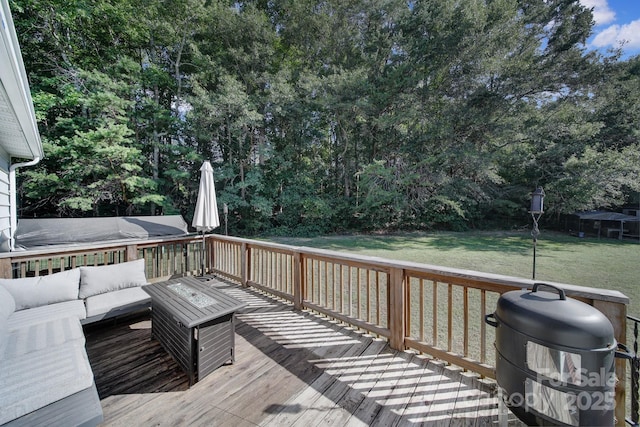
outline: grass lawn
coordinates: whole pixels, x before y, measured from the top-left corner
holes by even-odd
[[[416,262],[528,278],[532,277],[533,247],[530,232],[471,232],[409,233],[385,235],[351,235],[310,238],[270,238],[269,241],[298,246],[306,246]],[[536,255],[536,279],[600,288],[619,290],[632,300],[628,313],[640,317],[640,298],[636,296],[640,286],[640,246],[638,242],[607,239],[579,238],[542,230],[538,240]]]

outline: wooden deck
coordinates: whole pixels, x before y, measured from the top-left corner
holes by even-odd
[[[248,303],[247,307],[237,314],[236,345],[236,363],[221,367],[189,389],[187,376],[157,342],[150,339],[150,320],[146,317],[133,318],[116,324],[108,323],[86,328],[87,349],[101,399],[106,425],[292,426],[332,425],[339,426],[375,425],[380,426],[408,425],[459,426],[478,426],[497,425],[498,407],[493,385],[461,370],[417,354],[390,350],[386,342],[311,313],[294,311],[292,305],[271,298],[259,292],[223,282],[216,282],[219,288]],[[519,425],[510,414],[510,425]]]

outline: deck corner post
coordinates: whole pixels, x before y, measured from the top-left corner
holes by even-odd
[[[390,332],[390,337],[389,344],[391,348],[398,350],[405,350],[405,345],[404,341],[405,335],[405,313],[406,307],[405,294],[405,278],[404,269],[396,267],[392,267],[390,273],[390,280],[389,317],[390,322],[389,326]]]
[[[299,251],[295,251],[293,255],[293,296],[294,308],[298,310],[302,310],[303,306],[304,285],[303,280],[304,275],[303,264],[304,260],[302,255]]]
[[[627,305],[622,303],[599,300],[593,300],[593,306],[603,313],[611,322],[614,328],[614,335],[618,343],[626,344],[626,335]],[[616,404],[615,411],[616,426],[626,426],[626,389],[627,367],[627,359],[615,358],[615,372],[617,380],[615,387],[615,400]]]

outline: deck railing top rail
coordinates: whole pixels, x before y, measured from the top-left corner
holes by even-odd
[[[434,265],[336,251],[302,246],[295,246],[238,237],[209,234],[205,238],[245,244],[249,247],[260,247],[278,252],[292,254],[299,253],[309,257],[315,257],[369,265],[381,269],[399,268],[414,273],[424,274],[435,279],[439,275],[443,280],[452,283],[460,282],[468,286],[476,283],[484,288],[488,285],[501,285],[507,288],[519,288],[524,289],[532,287],[536,281],[516,277]],[[63,255],[102,251],[130,246],[141,247],[161,246],[165,244],[188,243],[196,243],[202,239],[202,235],[193,233],[188,235],[147,239],[135,239],[87,244],[50,246],[40,249],[34,249],[0,253],[0,259],[22,260],[40,258],[58,257]],[[560,287],[566,291],[568,295],[586,299],[592,299],[629,305],[629,297],[618,291],[561,283],[544,281]]]
[[[344,252],[300,246],[283,245],[271,242],[234,237],[213,235],[217,239],[244,244],[250,247],[260,247],[280,251],[284,253],[299,253],[309,257],[314,257],[365,264],[385,269],[398,268],[414,273],[421,273],[433,277],[440,276],[443,280],[450,283],[457,282],[463,282],[468,286],[474,283],[482,284],[483,288],[488,285],[502,285],[508,287],[526,289],[532,287],[534,283],[541,281],[484,272],[412,262]],[[629,298],[619,291],[547,281],[543,282],[562,287],[569,295],[586,299],[592,299],[629,305]]]

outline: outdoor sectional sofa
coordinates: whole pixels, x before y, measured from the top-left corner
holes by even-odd
[[[144,259],[112,265],[77,268],[39,277],[16,279],[0,279],[0,425],[96,425],[103,421],[102,410],[85,348],[85,340],[82,325],[137,310],[150,307],[150,297],[140,288],[147,283],[144,268]]]

